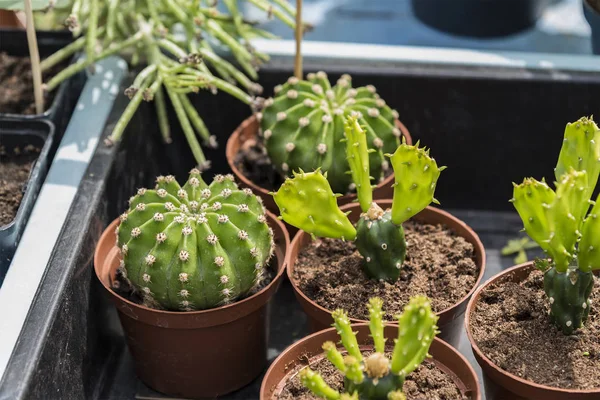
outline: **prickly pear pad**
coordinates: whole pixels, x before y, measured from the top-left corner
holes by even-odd
[[[264,209],[259,199],[249,189],[239,190],[232,175],[217,175],[209,186],[203,181],[198,170],[193,169],[185,186],[181,187],[172,176],[158,177],[155,190],[139,189],[137,195],[131,198],[129,210],[121,216],[121,222],[117,229],[119,247],[123,257],[121,273],[142,296],[146,305],[156,308],[186,311],[207,309],[232,302],[249,292],[256,284],[273,251],[273,234],[267,223]]]
[[[341,141],[344,137],[344,118],[353,114],[358,118],[358,122],[366,128],[367,146],[374,151],[369,155],[370,170],[377,183],[381,180],[389,166],[384,157],[384,153],[394,151],[399,143],[401,132],[395,125],[395,120],[398,116],[396,111],[390,109],[386,102],[378,96],[373,86],[352,88],[350,75],[344,75],[338,80],[336,85],[332,87],[326,74],[322,71],[315,74],[308,74],[307,80],[300,80],[291,76],[284,85],[275,88],[275,97],[266,100],[264,110],[256,115],[260,121],[262,134],[268,154],[274,166],[282,176],[288,176],[291,172],[301,169],[309,172],[319,167],[330,175],[333,191],[346,194],[353,187],[351,178],[347,173],[349,167],[346,157],[345,146]]]

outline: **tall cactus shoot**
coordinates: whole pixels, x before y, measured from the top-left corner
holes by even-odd
[[[600,269],[600,200],[591,201],[600,173],[600,131],[592,118],[583,117],[577,121],[567,124],[562,147],[555,170],[556,190],[552,189],[544,180],[540,181],[533,178],[526,178],[520,185],[514,184],[513,204],[524,223],[525,231],[549,255],[549,260],[537,260],[535,265],[544,272],[544,288],[551,305],[550,317],[565,334],[571,334],[577,329],[582,327],[588,317],[590,306],[590,297],[594,282],[593,271]]]
[[[356,187],[360,206],[363,212],[355,228],[348,218],[338,207],[330,184],[326,178],[331,178],[330,171],[323,175],[320,168],[313,172],[295,172],[293,178],[288,178],[274,195],[274,199],[280,210],[282,220],[314,236],[351,240],[355,240],[356,247],[364,259],[364,270],[370,278],[392,281],[397,280],[406,255],[406,242],[402,223],[414,216],[432,202],[438,202],[433,197],[437,181],[441,172],[446,167],[438,167],[434,159],[429,156],[429,150],[403,143],[396,148],[394,153],[386,155],[391,162],[395,174],[394,196],[391,210],[384,210],[373,200],[372,191],[373,178],[370,173],[370,157],[375,151],[366,145],[368,134],[366,128],[360,125],[360,117],[355,115],[347,117],[344,128],[345,136],[343,142],[347,162],[350,168],[350,175]]]
[[[394,125],[399,113],[390,108],[378,95],[374,86],[352,88],[351,76],[345,74],[332,87],[325,72],[309,73],[305,81],[291,76],[286,83],[275,88],[275,97],[265,100],[264,109],[256,115],[260,122],[262,134],[267,152],[275,168],[281,175],[287,177],[293,171],[303,170],[310,171],[320,168],[323,172],[328,172],[333,190],[342,193],[346,193],[354,188],[353,178],[346,174],[348,168],[345,147],[340,141],[344,136],[344,119],[351,114],[356,115],[359,123],[365,127],[367,148],[371,150],[368,159],[370,171],[376,182],[382,180],[389,166],[384,154],[393,152],[400,143],[401,131]]]
[[[344,394],[340,393],[326,384],[322,377],[308,366],[299,372],[302,384],[316,395],[327,400],[342,400],[346,399],[363,400],[405,400],[402,388],[406,377],[420,366],[428,355],[429,347],[438,331],[436,325],[438,318],[432,311],[429,300],[423,296],[416,296],[406,305],[402,314],[398,317],[399,331],[398,337],[394,342],[391,360],[386,356],[382,304],[380,298],[370,298],[368,306],[370,321],[369,327],[374,343],[374,352],[365,358],[361,352],[347,315],[343,310],[337,310],[333,313],[334,325],[348,355],[342,355],[333,342],[324,342],[323,347],[327,358],[344,377]]]
[[[267,224],[265,212],[260,200],[248,189],[239,190],[232,175],[217,175],[210,185],[205,183],[198,169],[193,169],[185,185],[181,187],[172,176],[158,177],[155,190],[139,189],[137,195],[131,198],[129,210],[120,217],[121,221],[117,229],[118,243],[123,259],[120,269],[121,273],[143,297],[145,304],[154,308],[183,311],[208,309],[235,301],[255,287],[273,251],[273,233]]]

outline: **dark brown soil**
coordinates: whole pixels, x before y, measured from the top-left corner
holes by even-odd
[[[123,278],[122,274],[117,269],[116,279],[112,284],[112,290],[119,296],[136,304],[151,308],[156,308],[151,304],[145,303],[140,293],[134,290],[129,280]],[[237,300],[240,301],[253,295],[259,292],[271,283],[276,275],[275,268],[276,270],[276,258],[273,258],[264,269],[263,275],[257,285],[244,297]]]
[[[36,114],[31,67],[30,61],[28,57],[15,57],[2,52],[0,55],[0,89],[0,113],[23,114]],[[61,70],[66,64],[60,64],[43,73],[43,81],[47,81],[48,78],[53,76]],[[50,106],[55,95],[56,91],[45,94],[45,106],[46,110]]]
[[[600,13],[600,0],[587,0],[588,2],[592,7],[593,8]]]
[[[35,160],[39,156],[40,149],[33,146],[29,146],[23,149],[17,148],[8,150],[0,146],[0,226],[3,226],[11,222],[15,217],[24,194],[29,176]]]
[[[399,314],[412,296],[422,294],[431,298],[433,311],[439,312],[452,306],[462,299],[474,286],[479,272],[474,259],[474,249],[473,245],[443,226],[424,224],[411,220],[404,224],[407,243],[407,256],[401,270],[400,279],[393,283],[376,281],[368,278],[362,268],[363,259],[352,243],[331,239],[320,239],[313,241],[301,251],[294,269],[294,278],[302,292],[315,302],[329,310],[341,308],[347,311],[350,317],[364,320],[368,320],[367,302],[370,297],[377,296],[381,297],[385,306],[387,320],[393,320],[394,316]]]
[[[434,363],[426,360],[420,367],[408,376],[403,386],[403,390],[408,400],[465,400],[469,398],[462,395],[459,389],[452,379],[444,372],[436,367]],[[307,389],[302,384],[297,374],[293,378],[288,381],[281,394],[272,400],[320,400],[320,398],[315,396]],[[326,359],[324,358],[310,365],[311,369],[320,373],[329,385],[340,392],[343,392],[343,377],[335,367]]]
[[[261,141],[251,140],[247,140],[241,147],[239,151],[235,156],[234,160],[234,164],[243,175],[258,186],[270,191],[276,191],[283,184],[284,179],[274,168],[264,146]],[[385,173],[386,177],[394,172],[390,167]]]
[[[534,269],[527,279],[520,283],[504,281],[486,288],[477,304],[472,316],[471,327],[474,339],[481,351],[499,367],[522,378],[539,384],[566,389],[600,389],[600,313],[598,307],[600,300],[600,280],[596,278],[592,296],[592,305],[586,326],[571,336],[566,336],[552,324],[548,316],[549,308],[546,296],[543,290],[543,274]]]

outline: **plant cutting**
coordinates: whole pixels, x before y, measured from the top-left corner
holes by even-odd
[[[339,195],[335,195],[328,180],[329,175],[318,170],[311,172],[296,171],[293,178],[288,178],[273,196],[284,221],[304,232],[296,236],[289,265],[300,274],[295,276],[290,272],[290,278],[297,289],[299,275],[311,275],[316,279],[326,271],[334,271],[328,265],[321,267],[322,263],[333,262],[343,275],[345,271],[338,260],[328,259],[314,260],[315,254],[305,257],[314,261],[315,268],[304,269],[297,259],[303,245],[315,251],[324,244],[335,254],[346,254],[348,245],[342,241],[352,241],[359,256],[350,257],[352,269],[359,265],[360,271],[357,278],[366,280],[365,285],[376,285],[368,290],[387,290],[394,301],[398,303],[397,293],[403,271],[408,249],[404,225],[408,220],[422,212],[431,202],[437,203],[434,194],[437,181],[444,167],[439,167],[434,159],[430,157],[428,149],[403,143],[391,154],[386,155],[393,168],[395,182],[393,186],[394,194],[390,209],[384,210],[373,197],[372,177],[370,173],[370,157],[375,151],[367,147],[367,130],[359,124],[360,116],[356,114],[347,116],[344,127],[345,137],[343,142],[352,180],[356,187],[359,203],[352,211],[360,207],[360,216],[351,221],[348,216],[351,212],[340,209],[335,201]],[[480,272],[472,258],[474,249],[472,245],[461,241],[461,246],[465,246],[464,264],[472,279]],[[339,240],[339,248],[332,242],[317,241],[311,245],[302,237],[308,234],[315,237]],[[320,304],[334,304],[339,297],[333,292],[329,298],[320,289]],[[312,281],[304,287],[330,286],[326,281]],[[363,285],[350,279],[347,293],[353,292],[350,287]],[[432,223],[449,223],[433,216]],[[339,288],[343,282],[339,281],[331,286]],[[332,273],[331,280],[339,279],[338,275]],[[353,317],[357,317],[357,311],[352,308]],[[410,225],[413,231],[420,228]],[[408,259],[414,258],[414,254],[409,254]],[[467,287],[463,295],[472,289]],[[395,304],[399,308],[403,304]]]
[[[224,394],[243,386],[256,377],[266,363],[266,320],[265,305],[279,285],[284,270],[283,255],[290,240],[281,223],[276,222],[264,209],[260,201],[249,189],[239,190],[232,175],[216,175],[211,184],[205,183],[198,169],[193,169],[186,184],[180,187],[173,176],[159,176],[154,190],[140,189],[130,200],[129,209],[106,230],[97,247],[95,258],[96,272],[117,306],[136,364],[138,375],[149,386],[163,393],[185,397],[210,397]],[[238,337],[241,328],[251,333]],[[165,361],[159,354],[169,354],[169,362]],[[277,260],[275,264],[269,261],[274,254]]]
[[[329,329],[310,336],[291,346],[276,360],[265,376],[261,389],[261,400],[315,399],[340,400],[402,400],[419,398],[478,399],[480,395],[477,380],[467,362],[446,344],[436,339],[438,317],[433,313],[429,299],[424,296],[414,296],[408,303],[401,314],[397,316],[398,326],[384,326],[382,300],[376,296],[368,300],[369,324],[352,325],[345,311],[340,308],[333,313],[333,329]],[[335,343],[338,339],[342,346],[338,348]],[[294,358],[300,352],[303,356]],[[319,354],[321,347],[324,353]]]
[[[555,190],[543,180],[525,178],[521,184],[514,184],[512,203],[522,219],[527,234],[543,249],[548,256],[513,268],[493,278],[482,287],[469,305],[472,323],[466,322],[474,348],[484,369],[496,368],[494,375],[501,376],[504,383],[514,378],[514,362],[504,360],[498,352],[506,351],[505,328],[510,324],[512,337],[519,341],[536,339],[534,344],[525,349],[520,347],[511,338],[511,347],[519,350],[504,354],[518,359],[520,376],[524,376],[524,383],[509,389],[526,398],[563,392],[566,398],[571,395],[585,393],[591,397],[600,395],[599,363],[594,355],[600,348],[597,340],[600,329],[593,299],[598,296],[598,283],[594,276],[600,268],[600,199],[592,200],[600,172],[600,130],[591,118],[583,117],[566,125],[563,143],[555,170]],[[556,381],[554,373],[539,371],[549,361],[557,364],[564,371],[565,365],[575,365],[569,374]],[[491,298],[503,298],[505,302],[525,301],[513,307],[505,307],[503,313],[491,302]],[[482,330],[479,324],[492,318],[499,322],[493,332]],[[500,340],[493,351],[485,341],[490,333]],[[568,353],[564,362],[557,362],[555,354]],[[496,366],[499,361],[505,366],[502,371]],[[515,328],[515,312],[520,315]]]
[[[153,101],[163,141],[171,143],[170,125],[167,116],[167,100],[171,102],[186,139],[199,167],[206,168],[210,165],[201,148],[200,141],[211,148],[217,145],[215,138],[210,133],[187,95],[206,89],[214,93],[221,90],[250,105],[254,104],[254,95],[261,92],[262,88],[252,80],[257,78],[256,70],[268,57],[251,46],[250,39],[254,37],[272,37],[268,33],[255,27],[253,23],[244,19],[235,0],[224,0],[228,13],[217,11],[215,2],[207,1],[180,0],[174,1],[121,1],[75,0],[65,23],[77,38],[74,42],[50,56],[40,64],[43,72],[80,51],[85,52],[85,57],[64,69],[45,83],[45,89],[50,92],[57,88],[60,83],[81,71],[88,69],[93,72],[95,62],[114,54],[120,54],[128,57],[134,66],[143,61],[145,65],[125,92],[131,99],[106,143],[110,145],[119,141],[132,117],[143,101]],[[283,0],[250,0],[252,4],[293,27],[293,9]],[[212,45],[215,41],[231,51],[241,70],[215,53]]]
[[[261,109],[237,129],[229,140],[227,153],[229,165],[241,181],[264,195],[265,205],[276,212],[276,207],[267,196],[268,189],[275,189],[294,171],[301,169],[309,171],[319,168],[330,175],[330,183],[334,191],[349,195],[355,191],[355,186],[347,172],[349,168],[345,155],[345,146],[340,141],[344,136],[344,119],[354,113],[367,131],[367,148],[374,150],[369,157],[370,171],[379,187],[392,185],[388,162],[383,155],[394,151],[404,138],[411,145],[411,140],[407,130],[398,120],[399,115],[379,95],[373,85],[353,88],[351,75],[343,74],[333,86],[324,71],[303,75],[301,48],[302,26],[298,20],[296,24],[296,49],[294,73],[286,82],[273,88],[274,95],[261,102]],[[339,205],[351,201],[354,196],[347,196],[338,200]],[[297,1],[297,19],[301,18],[301,1]]]

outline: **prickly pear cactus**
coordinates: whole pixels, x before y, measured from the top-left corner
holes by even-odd
[[[551,306],[550,316],[553,322],[566,334],[571,334],[585,323],[589,313],[590,297],[594,282],[592,270],[600,269],[600,224],[598,217],[600,206],[591,200],[600,172],[600,131],[592,119],[584,118],[567,125],[563,144],[555,172],[557,177],[556,191],[543,182],[528,177],[519,185],[515,184],[512,202],[522,219],[527,233],[548,255],[551,260],[537,260],[535,265],[544,272],[544,288]],[[594,205],[588,216],[590,204]]]
[[[256,115],[260,121],[262,134],[268,154],[275,168],[284,176],[300,169],[310,171],[320,168],[329,175],[333,190],[340,193],[346,193],[354,188],[354,183],[347,173],[349,169],[344,144],[339,142],[344,138],[344,118],[350,115],[356,115],[360,124],[364,126],[366,132],[368,148],[372,151],[368,158],[371,172],[376,183],[383,179],[385,171],[390,167],[384,156],[385,152],[393,152],[400,142],[401,131],[395,126],[395,120],[398,116],[397,112],[389,108],[384,100],[380,98],[372,85],[358,88],[352,88],[350,75],[344,75],[338,80],[336,85],[332,87],[326,74],[322,72],[308,74],[307,80],[300,80],[291,76],[286,83],[275,88],[275,97],[267,99],[264,104],[264,109]]]
[[[346,313],[342,310],[336,310],[333,314],[335,327],[348,354],[344,357],[333,342],[324,342],[323,347],[327,358],[344,376],[344,385],[345,393],[341,394],[327,385],[321,376],[307,367],[300,371],[300,377],[303,384],[316,395],[328,400],[343,399],[376,400],[405,400],[402,389],[405,378],[419,366],[428,355],[429,348],[435,336],[438,332],[436,324],[438,317],[432,312],[429,300],[423,296],[413,297],[398,320],[399,326],[399,335],[394,344],[391,361],[385,354],[385,341],[383,337],[382,302],[379,298],[371,298],[368,305],[370,317],[370,329],[374,342],[375,352],[364,359]]]
[[[352,177],[356,184],[359,202],[363,212],[355,228],[344,213],[339,209],[329,182],[319,170],[312,173],[295,173],[293,179],[288,178],[278,191],[272,195],[280,210],[282,219],[288,223],[314,236],[354,240],[358,250],[365,260],[364,269],[367,275],[373,279],[393,281],[397,280],[406,255],[406,243],[402,223],[422,210],[432,201],[437,203],[433,196],[437,180],[444,167],[438,167],[436,161],[429,156],[430,151],[402,143],[390,157],[396,179],[392,209],[385,211],[373,201],[371,181],[368,158],[370,151],[366,145],[366,133],[359,123],[357,116],[349,116],[345,123],[345,133],[346,153]]]
[[[257,283],[265,266],[273,252],[273,233],[267,224],[265,212],[260,200],[248,189],[239,190],[232,175],[217,175],[209,186],[204,182],[198,170],[194,168],[183,188],[178,184],[173,176],[158,177],[155,190],[139,189],[137,195],[131,198],[129,210],[121,215],[117,242],[123,257],[121,273],[143,297],[146,305],[161,309],[186,311],[208,309],[234,301],[249,292]]]

